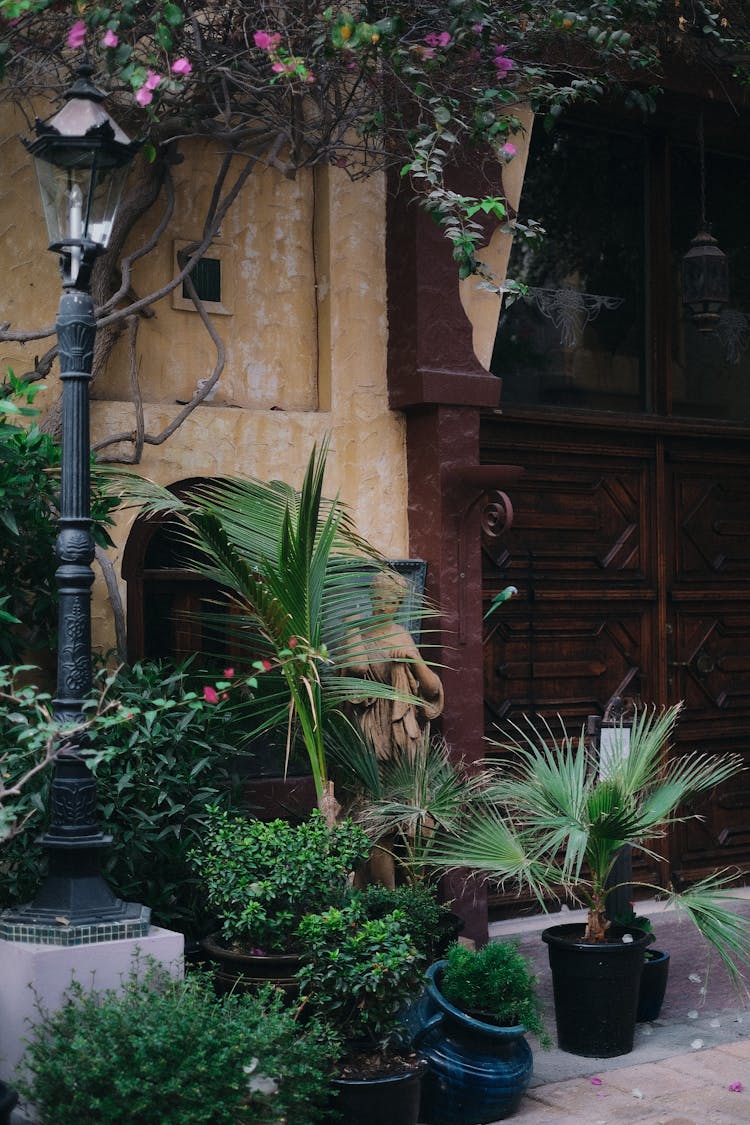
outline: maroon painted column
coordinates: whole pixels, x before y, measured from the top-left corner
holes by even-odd
[[[389,203],[387,249],[389,328],[389,390],[391,407],[405,411],[407,419],[408,504],[411,555],[427,561],[427,595],[441,609],[437,625],[431,621],[429,656],[443,666],[440,673],[445,689],[445,708],[442,720],[443,734],[456,756],[474,764],[484,756],[481,539],[480,523],[482,506],[488,489],[502,486],[507,477],[501,466],[479,467],[479,425],[481,408],[497,406],[502,383],[483,369],[473,353],[471,327],[459,300],[457,271],[442,231],[394,184]],[[449,890],[457,911],[466,921],[465,935],[482,944],[487,940],[487,894],[483,884],[455,877]]]

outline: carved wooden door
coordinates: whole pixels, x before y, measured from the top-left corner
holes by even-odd
[[[679,725],[679,751],[698,747],[714,753],[737,749],[750,759],[750,493],[747,440],[719,440],[717,436],[630,420],[543,424],[530,415],[485,420],[482,458],[520,464],[526,472],[513,489],[514,525],[498,544],[485,543],[484,592],[487,603],[504,585],[514,584],[520,592],[485,624],[486,719],[490,737],[528,714],[541,713],[553,726],[561,715],[568,729],[577,730],[591,714],[601,716],[612,695],[660,705],[684,699],[685,713]],[[714,794],[696,810],[704,816],[673,831],[662,862],[639,874],[665,881],[672,872],[691,879],[716,866],[750,863],[750,782],[740,781]]]

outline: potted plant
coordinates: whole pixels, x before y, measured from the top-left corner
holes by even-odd
[[[540,1006],[536,994],[536,979],[514,942],[492,942],[478,952],[458,943],[449,948],[446,959],[428,968],[426,996],[415,1005],[407,1017],[414,1044],[429,1062],[424,1082],[420,1116],[425,1125],[472,1125],[500,1120],[514,1113],[529,1083],[533,1064],[532,1053],[524,1032],[536,1033],[544,1047],[550,1043],[540,1016]]]
[[[639,988],[636,1022],[651,1022],[658,1019],[666,992],[668,980],[670,960],[669,952],[654,948],[646,948]],[[619,913],[614,918],[615,923],[624,926],[637,928],[647,933],[653,934],[653,927],[650,919],[643,915],[637,915],[632,902],[628,911]]]
[[[675,705],[661,712],[645,708],[636,713],[630,736],[629,754],[613,754],[604,777],[582,731],[578,737],[555,738],[550,728],[518,730],[518,737],[501,746],[508,756],[487,790],[484,800],[471,807],[459,833],[440,849],[444,862],[466,866],[502,882],[513,881],[531,889],[541,903],[555,893],[565,892],[588,906],[588,922],[549,927],[541,936],[548,945],[554,988],[558,1043],[562,1049],[591,1058],[624,1054],[632,1049],[639,983],[645,950],[652,936],[636,928],[612,925],[606,917],[607,896],[617,887],[608,881],[619,851],[624,845],[649,854],[650,841],[665,834],[669,826],[695,815],[685,807],[692,798],[734,777],[744,766],[739,754],[713,758],[697,751],[680,757],[668,757],[669,743],[682,705]],[[735,981],[741,976],[734,957],[746,964],[750,958],[750,937],[745,922],[728,909],[730,873],[719,872],[670,897],[681,906],[715,948]],[[663,888],[638,882],[632,884],[661,893]]]
[[[423,960],[412,942],[404,915],[399,910],[379,918],[367,918],[360,903],[355,901],[343,908],[305,916],[297,930],[306,955],[298,974],[305,1009],[327,1020],[343,1044],[334,1084],[337,1094],[331,1116],[350,1125],[417,1125],[421,1079],[425,1066],[406,1044],[405,1029],[400,1018],[401,1010],[423,988]]]
[[[328,443],[313,448],[300,491],[282,482],[240,478],[217,480],[192,487],[179,498],[149,482],[131,481],[123,491],[147,510],[175,512],[181,526],[189,568],[220,588],[232,604],[231,638],[232,664],[245,664],[261,673],[255,697],[245,710],[250,738],[275,729],[285,731],[287,761],[296,740],[304,746],[314,781],[318,805],[332,824],[338,812],[328,771],[326,743],[348,704],[365,696],[419,702],[406,692],[346,671],[352,655],[345,636],[355,626],[366,633],[379,619],[369,602],[374,574],[388,569],[385,560],[357,532],[349,513],[338,499],[326,500],[322,493]]]
[[[390,864],[378,864],[375,870],[377,877],[390,868],[392,884],[424,888],[438,902],[438,866],[433,857],[433,848],[445,835],[453,832],[462,824],[466,808],[483,790],[486,780],[482,774],[471,774],[451,758],[444,739],[432,736],[428,726],[413,753],[395,749],[387,759],[378,758],[374,746],[354,727],[343,737],[340,730],[330,748],[330,757],[345,791],[351,793],[349,813],[369,834],[374,850],[386,853]],[[428,949],[428,961],[442,956],[461,931],[464,922],[444,905],[432,935],[432,947]]]
[[[302,1027],[274,989],[267,987],[255,995],[227,995],[217,998],[206,975],[194,970],[183,980],[174,979],[160,966],[139,965],[119,990],[92,991],[75,981],[69,988],[58,1011],[42,1011],[23,1061],[29,1078],[20,1085],[24,1096],[34,1106],[40,1125],[124,1125],[136,1121],[141,1125],[237,1125],[240,1121],[262,1125],[283,1120],[290,1125],[309,1125],[322,1119],[327,1107],[330,1069],[338,1046],[326,1028],[311,1019]]]
[[[424,955],[426,962],[430,963],[443,955],[463,925],[463,921],[450,911],[447,906],[438,902],[434,887],[424,883],[404,884],[391,888],[378,883],[369,883],[358,892],[367,917],[378,918],[397,910],[404,914],[409,932],[415,945]]]
[[[299,966],[301,949],[296,930],[305,913],[344,903],[350,891],[350,873],[368,856],[369,842],[364,831],[348,819],[329,828],[320,810],[314,810],[308,820],[296,825],[283,821],[251,821],[216,807],[210,808],[201,844],[190,853],[204,887],[207,903],[221,922],[221,931],[204,939],[201,946],[217,964],[216,981],[219,991],[235,987],[239,978],[247,983],[269,978],[289,993],[297,991],[294,975]]]

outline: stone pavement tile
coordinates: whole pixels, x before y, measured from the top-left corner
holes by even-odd
[[[683,1094],[669,1099],[669,1107],[672,1118],[686,1117],[695,1121],[697,1125],[748,1125],[750,1121],[750,1096],[744,1093],[734,1094],[717,1087],[704,1087],[703,1092],[696,1096],[695,1091],[687,1091]]]
[[[617,1086],[609,1084],[609,1074],[603,1074],[601,1085],[592,1085],[590,1079],[575,1079],[534,1089],[532,1097],[542,1104],[565,1112],[586,1115],[586,1120],[604,1118],[626,1122],[636,1122],[667,1107],[666,1101],[659,1101],[661,1092],[652,1081],[648,1085],[644,1080],[641,1098],[632,1094],[633,1089],[642,1089],[633,1082],[624,1082]],[[646,1072],[652,1068],[631,1068]]]
[[[740,1040],[735,1042],[723,1044],[716,1049],[740,1059],[744,1059],[750,1062],[750,1039]]]
[[[634,1089],[640,1089],[646,1098],[665,1097],[673,1093],[680,1093],[687,1087],[699,1087],[703,1085],[703,1080],[700,1076],[679,1072],[670,1066],[672,1059],[667,1059],[657,1063],[640,1065],[609,1071],[601,1074],[602,1088],[612,1088],[629,1093]]]
[[[750,1057],[743,1056],[738,1057],[720,1048],[714,1048],[707,1051],[695,1051],[688,1055],[675,1056],[665,1061],[662,1065],[683,1076],[684,1081],[694,1085],[696,1080],[715,1086],[725,1088],[731,1083],[739,1080],[750,1087]]]

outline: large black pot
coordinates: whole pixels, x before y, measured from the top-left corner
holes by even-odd
[[[584,1057],[605,1058],[629,1053],[633,1047],[640,981],[646,947],[654,936],[634,928],[611,926],[606,943],[583,942],[585,926],[581,924],[565,924],[547,928],[541,938],[547,943],[553,982],[558,1045],[561,1050]],[[622,941],[628,934],[633,941]]]
[[[18,1102],[18,1096],[17,1092],[9,1087],[4,1083],[0,1081],[0,1125],[10,1125],[12,1111]]]
[[[299,988],[295,975],[301,964],[301,956],[297,954],[245,954],[227,948],[218,934],[212,934],[203,939],[200,944],[202,950],[214,964],[214,986],[218,996],[233,991],[247,992],[255,990],[263,984],[272,983],[291,998],[297,995]]]
[[[659,950],[651,949],[646,952],[640,984],[637,1013],[637,1022],[650,1022],[658,1019],[665,995],[668,980],[670,953]]]
[[[346,1125],[418,1125],[422,1076],[427,1066],[421,1061],[415,1068],[406,1072],[380,1078],[358,1079],[334,1079],[333,1085],[337,1092],[330,1121]]]

